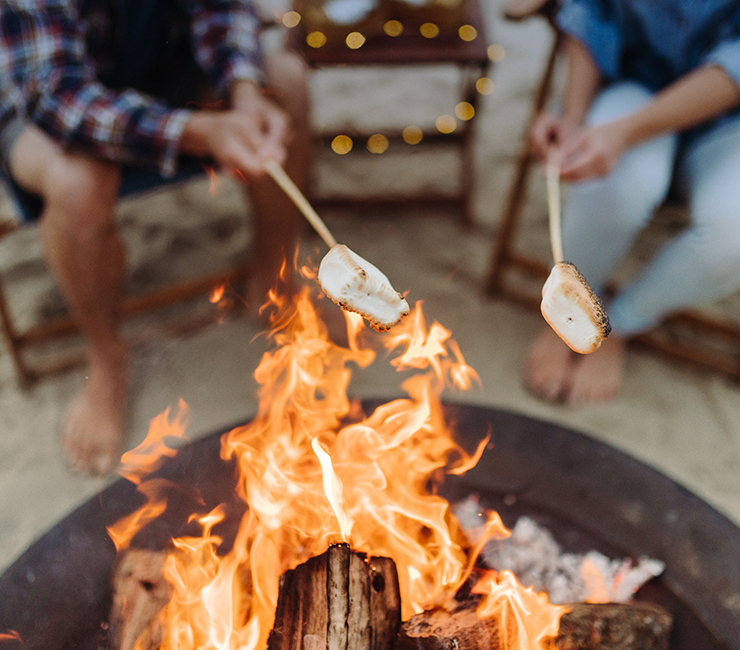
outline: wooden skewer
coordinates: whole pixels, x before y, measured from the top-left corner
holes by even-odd
[[[553,155],[548,158],[546,170],[547,191],[550,241],[555,264],[563,262],[563,256],[561,222],[560,180],[559,167]]]
[[[264,168],[267,172],[283,190],[294,203],[321,237],[327,245],[331,248],[337,244],[336,240],[328,229],[323,221],[310,204],[300,190],[277,162],[270,160],[264,163]]]

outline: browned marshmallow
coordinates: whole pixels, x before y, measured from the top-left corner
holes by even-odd
[[[358,313],[376,330],[383,331],[390,329],[409,313],[408,303],[401,294],[394,290],[388,279],[381,271],[345,246],[341,244],[334,245],[321,262],[317,279],[327,296],[345,310]]]
[[[555,265],[543,287],[542,294],[541,311],[544,318],[561,339],[574,351],[581,354],[587,354],[596,350],[611,331],[608,317],[601,301],[574,265],[568,262],[560,262]]]

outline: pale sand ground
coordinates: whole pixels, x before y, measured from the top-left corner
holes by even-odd
[[[509,409],[574,427],[622,449],[673,477],[740,524],[740,389],[723,377],[676,365],[642,352],[631,351],[623,394],[610,405],[573,409],[540,403],[523,389],[521,366],[529,341],[543,322],[538,316],[483,297],[481,290],[504,192],[528,110],[527,99],[548,46],[548,31],[541,25],[510,26],[498,20],[499,6],[489,1],[486,8],[489,37],[505,45],[507,56],[493,71],[497,91],[482,99],[477,154],[479,223],[472,231],[461,231],[453,215],[411,213],[381,217],[367,211],[326,217],[337,238],[384,269],[399,290],[408,290],[410,300],[423,300],[426,315],[451,329],[465,355],[481,376],[483,389],[448,397]],[[57,440],[58,420],[85,378],[84,369],[44,381],[25,393],[18,389],[8,354],[0,354],[0,567],[6,566],[39,535],[114,479],[81,478],[67,470]],[[188,433],[194,438],[252,415],[256,404],[252,374],[266,345],[258,326],[247,319],[229,318],[189,334],[167,338],[154,330],[135,346],[129,448],[144,437],[149,420],[182,397],[193,411]],[[249,217],[244,215],[237,188],[225,182],[212,197],[204,182],[124,204],[121,215],[132,267],[131,284],[208,264],[222,264],[239,256],[249,240]],[[423,76],[417,71],[397,85],[382,72],[374,80],[348,72],[314,79],[317,126],[350,121],[347,105],[366,119],[393,118],[414,122],[451,111],[454,101],[448,72],[437,70]],[[323,188],[361,192],[370,180],[380,190],[399,184],[453,183],[448,162],[419,153],[394,161],[390,151],[382,157],[364,156],[350,166],[346,159],[324,152],[316,173]],[[16,308],[26,318],[57,308],[58,300],[40,263],[36,233],[32,228],[2,242],[0,263],[7,276]],[[359,396],[396,395],[398,380],[382,354],[372,369],[356,373],[350,391]],[[532,216],[527,234],[529,244],[546,251],[542,194],[538,185],[528,206]],[[334,322],[339,311],[329,305],[326,311]],[[421,99],[411,97],[409,88],[421,92]],[[317,247],[312,239],[303,250]]]

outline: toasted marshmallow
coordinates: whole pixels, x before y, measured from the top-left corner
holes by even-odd
[[[611,331],[608,317],[601,301],[574,265],[568,262],[560,262],[555,265],[543,287],[542,294],[541,311],[544,318],[561,339],[574,351],[581,354],[587,354],[596,350]]]
[[[323,259],[320,265],[317,279],[327,296],[345,310],[358,313],[376,330],[383,331],[390,329],[409,313],[409,305],[401,294],[394,290],[388,279],[381,271],[345,246],[341,244],[334,245]]]

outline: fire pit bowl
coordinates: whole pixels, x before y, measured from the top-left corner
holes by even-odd
[[[740,649],[740,530],[714,509],[669,479],[627,455],[572,430],[510,412],[467,405],[447,404],[445,410],[464,447],[472,448],[490,429],[494,448],[486,450],[477,466],[464,477],[450,477],[443,489],[452,502],[476,493],[483,505],[497,509],[509,527],[524,514],[550,529],[564,550],[578,552],[595,549],[614,557],[650,556],[666,562],[665,574],[641,588],[636,598],[661,603],[675,614],[672,650]],[[143,498],[128,481],[119,480],[53,527],[0,576],[0,633],[15,630],[23,641],[6,640],[3,647],[46,650],[89,650],[107,647],[107,619],[111,598],[110,580],[117,553],[104,528],[140,506]],[[237,521],[244,507],[233,497],[234,468],[219,458],[220,430],[184,448],[156,474],[177,483],[166,514],[142,531],[134,540],[134,546],[163,549],[172,535],[183,533],[187,516],[194,511],[206,512],[222,501],[235,516],[229,517],[222,533],[229,544],[229,520]],[[378,404],[366,402],[368,412]]]

